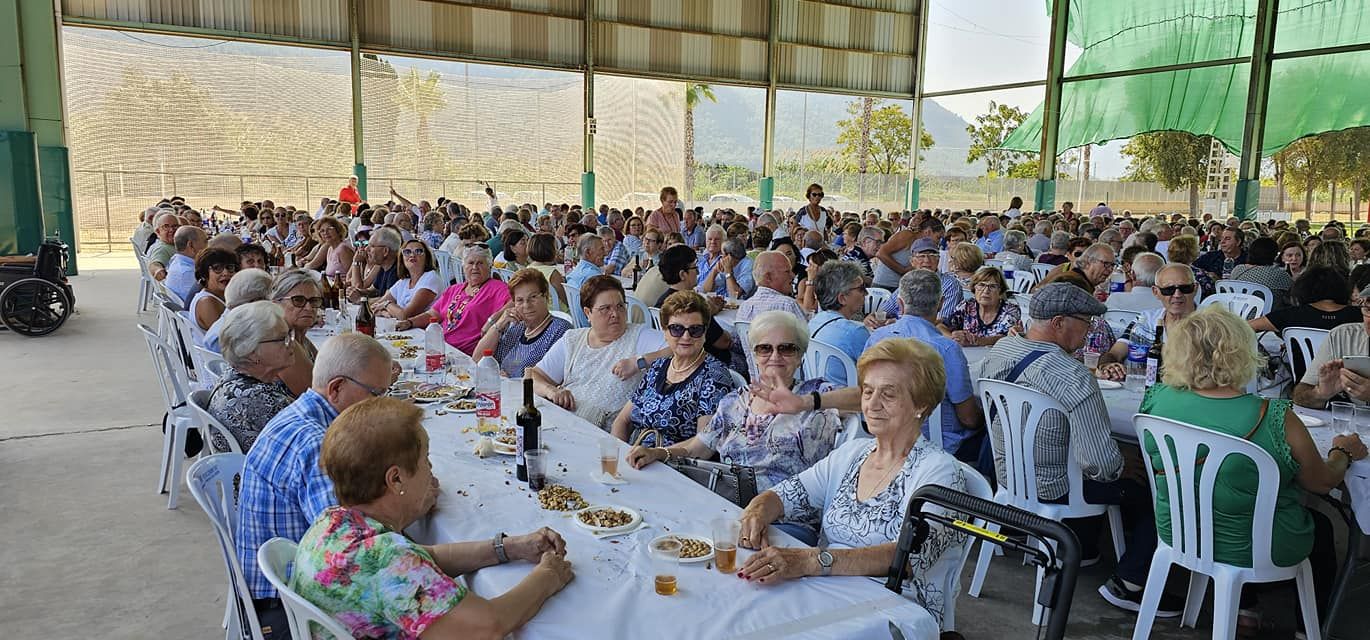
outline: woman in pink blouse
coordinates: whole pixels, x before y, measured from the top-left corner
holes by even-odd
[[[463,256],[463,270],[465,282],[452,285],[441,294],[428,311],[397,323],[397,330],[406,330],[414,327],[423,328],[434,322],[440,323],[447,343],[470,355],[482,335],[486,322],[506,305],[510,299],[510,294],[505,282],[491,278],[492,257],[487,247],[478,244],[467,248]]]

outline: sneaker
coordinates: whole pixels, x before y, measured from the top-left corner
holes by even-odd
[[[1130,589],[1115,575],[1109,578],[1098,590],[1099,594],[1108,602],[1118,608],[1133,612],[1140,612],[1143,595],[1143,589]],[[1159,618],[1171,618],[1180,616],[1184,611],[1184,599],[1163,592],[1155,615]]]

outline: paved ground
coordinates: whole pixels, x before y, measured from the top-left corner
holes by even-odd
[[[137,275],[128,256],[81,256],[82,275],[75,280],[79,314],[53,336],[31,340],[0,332],[0,506],[0,540],[0,638],[219,638],[224,601],[224,571],[204,515],[186,491],[177,511],[165,510],[165,497],[154,494],[160,439],[160,390],[154,381],[146,347],[133,324],[154,321],[153,315],[134,316]],[[970,639],[1028,639],[1035,635],[1029,623],[1032,573],[1013,558],[994,560],[982,599],[958,598],[958,628]],[[1104,567],[1085,569],[1072,609],[1069,637],[1087,639],[1130,638],[1134,618],[1105,604],[1094,591],[1108,573]],[[1370,637],[1370,571],[1363,572],[1350,596],[1335,637],[1349,639]],[[1261,637],[1292,638],[1291,599],[1274,593],[1265,602],[1277,627]],[[1161,621],[1153,638],[1208,638],[1208,613],[1197,630],[1178,631],[1174,621]]]

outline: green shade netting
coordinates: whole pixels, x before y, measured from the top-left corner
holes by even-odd
[[[1064,83],[1058,148],[1065,149],[1156,131],[1175,130],[1216,137],[1235,153],[1240,149],[1245,116],[1250,67],[1249,63]],[[1254,36],[1256,0],[1135,0],[1128,2],[1070,0],[1067,40],[1083,51],[1065,75],[1071,76],[1250,56]],[[1262,156],[1273,154],[1297,139],[1323,132],[1370,125],[1370,50],[1276,61],[1273,65]],[[1370,42],[1370,0],[1282,0],[1276,23],[1276,51],[1290,51]],[[1040,105],[1001,145],[1005,149],[1033,152],[1040,151],[1043,109]]]

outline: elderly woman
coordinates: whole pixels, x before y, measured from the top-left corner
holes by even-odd
[[[472,245],[463,252],[463,273],[466,281],[449,286],[438,298],[431,308],[397,323],[397,330],[426,327],[435,322],[440,323],[446,342],[468,355],[472,355],[488,321],[510,301],[509,287],[503,282],[491,277],[491,253],[482,245]]]
[[[945,322],[950,337],[963,347],[992,345],[1015,328],[1020,328],[1021,311],[1017,304],[1007,301],[1007,297],[1010,293],[1005,279],[1000,269],[990,267],[979,269],[971,279],[971,291],[974,297],[959,304]]]
[[[347,231],[343,223],[332,217],[324,217],[314,222],[314,229],[321,245],[315,257],[306,264],[306,269],[321,270],[325,276],[345,276],[348,272],[355,254],[352,244],[347,241]]]
[[[308,213],[300,212],[295,214],[292,228],[285,240],[287,252],[293,254],[296,264],[306,264],[314,254],[319,245],[319,240],[313,226],[313,220]],[[284,212],[278,212],[277,216],[290,215]]]
[[[692,438],[714,413],[723,397],[730,393],[734,386],[728,367],[705,350],[706,328],[711,321],[711,307],[702,295],[691,291],[677,291],[669,295],[661,306],[661,319],[671,354],[651,365],[631,399],[617,415],[611,428],[612,435],[624,441],[638,442],[641,433],[654,429],[661,438],[642,441],[647,446],[669,446]]]
[[[653,462],[682,457],[708,459],[717,455],[723,462],[754,467],[758,490],[764,490],[810,467],[833,449],[842,422],[836,409],[811,410],[789,415],[774,414],[772,405],[743,386],[723,398],[712,418],[695,436],[673,446],[633,447],[626,459],[634,468],[641,468]],[[802,396],[830,391],[836,387],[819,377],[795,385],[795,377],[809,342],[807,327],[794,315],[785,311],[768,311],[753,318],[748,336],[761,380],[774,387],[793,388],[795,394]],[[786,532],[812,544],[813,531],[802,525],[785,527]]]
[[[1003,249],[994,257],[1006,264],[1012,264],[1014,271],[1026,271],[1030,269],[1033,261],[1028,255],[1027,236],[1022,230],[1009,230],[1004,233]]]
[[[436,259],[427,243],[416,238],[404,243],[401,250],[401,258],[404,270],[403,277],[394,284],[380,299],[371,302],[372,311],[383,316],[397,318],[406,318],[420,314],[429,310],[437,296],[445,287],[441,282]]]
[[[1272,560],[1279,566],[1293,566],[1308,558],[1312,566],[1314,589],[1320,616],[1324,614],[1337,566],[1333,529],[1325,516],[1302,505],[1302,489],[1322,495],[1342,483],[1351,462],[1366,457],[1366,447],[1357,435],[1336,435],[1325,458],[1286,399],[1267,399],[1243,391],[1263,364],[1254,347],[1257,338],[1246,323],[1220,305],[1212,305],[1168,326],[1162,351],[1165,363],[1161,383],[1149,389],[1138,411],[1185,422],[1207,430],[1244,439],[1267,451],[1280,469],[1273,522],[1252,523],[1252,512],[1259,476],[1252,462],[1237,455],[1223,461],[1213,491],[1213,552],[1217,561],[1241,567],[1251,567],[1253,527],[1270,531]],[[1143,446],[1155,475],[1156,525],[1160,540],[1171,542],[1167,481],[1156,441],[1148,437]],[[1251,589],[1242,593],[1243,627],[1259,627],[1259,617]]]
[[[859,262],[844,260],[830,260],[813,271],[814,291],[820,311],[809,320],[808,327],[811,339],[820,341],[839,349],[855,362],[859,359],[870,332],[861,322],[867,290],[862,266]],[[855,382],[848,379],[846,368],[831,358],[822,376],[842,388]]]
[[[958,461],[920,434],[922,421],[941,401],[946,383],[940,357],[932,347],[913,338],[883,340],[865,353],[857,364],[862,413],[873,439],[853,439],[812,465],[758,495],[741,514],[740,545],[758,550],[741,566],[741,578],[771,584],[806,576],[850,575],[885,576],[896,553],[895,547],[911,494],[932,483],[963,491],[966,483]],[[904,586],[940,623],[946,600],[957,596],[941,590],[949,573],[958,569],[955,554],[946,553],[964,541],[964,535],[934,524],[923,546],[910,559],[909,583]],[[815,526],[820,532],[818,549],[770,546],[766,528],[782,518]]]
[[[1290,273],[1283,267],[1275,264],[1279,257],[1279,248],[1274,240],[1266,237],[1258,237],[1252,241],[1247,249],[1247,263],[1234,267],[1229,279],[1251,282],[1264,285],[1270,289],[1274,296],[1273,309],[1282,309],[1289,306],[1289,293],[1293,283]]]
[[[625,251],[631,259],[636,256],[645,263],[649,259],[645,252],[645,240],[644,236],[645,226],[643,219],[637,216],[628,217],[624,230],[624,235],[621,241]]]
[[[264,427],[278,413],[296,398],[280,380],[281,375],[294,363],[293,335],[279,306],[264,300],[238,305],[224,315],[220,336],[221,353],[233,371],[211,390],[207,410],[226,427],[236,442],[236,448],[246,454]],[[222,434],[215,432],[211,438],[212,450],[217,453],[232,451],[231,447]]]
[[[672,246],[662,253],[659,269],[662,279],[668,287],[654,302],[654,306],[661,308],[669,297],[680,291],[692,291],[697,278],[698,259],[694,250],[682,244]],[[707,298],[710,309],[709,317],[704,323],[707,327],[703,342],[705,351],[726,365],[730,363],[732,358],[731,350],[732,344],[731,332],[726,331],[711,317],[722,310],[724,301],[716,296]]]
[[[282,272],[276,277],[272,285],[271,300],[280,306],[284,313],[285,319],[292,332],[292,346],[295,353],[295,361],[280,377],[296,396],[310,387],[313,363],[319,350],[307,336],[307,331],[316,324],[323,301],[318,281],[306,271],[294,269]]]
[[[404,401],[375,397],[347,408],[331,424],[321,446],[320,466],[333,482],[338,506],[325,509],[299,542],[289,583],[294,591],[326,612],[358,638],[431,638],[504,637],[530,620],[550,597],[560,591],[574,576],[565,556],[565,543],[557,533],[546,528],[519,537],[497,533],[491,540],[428,545],[416,544],[402,532],[432,507],[433,477],[422,410]],[[470,593],[454,576],[513,561],[536,563],[527,576],[507,593],[489,600]]]
[[[1190,235],[1181,235],[1173,238],[1168,245],[1166,252],[1168,260],[1172,263],[1188,265],[1192,272],[1195,283],[1199,286],[1202,297],[1212,296],[1216,291],[1216,285],[1208,273],[1197,267],[1193,266],[1194,261],[1200,256],[1198,237]]]
[[[378,296],[389,290],[400,278],[399,265],[399,253],[402,243],[399,233],[391,229],[382,227],[372,231],[367,247],[357,251],[351,265],[348,277],[348,285],[353,292],[354,302],[359,301],[359,296]]]
[[[567,330],[538,363],[525,371],[534,379],[536,393],[605,430],[639,385],[650,365],[671,353],[660,332],[642,324],[628,323],[626,297],[620,280],[613,276],[599,275],[587,279],[580,291],[582,309],[590,323],[590,327]]]
[[[194,275],[199,284],[200,288],[191,299],[187,309],[191,322],[193,342],[203,347],[205,332],[218,320],[225,310],[224,296],[226,287],[238,270],[238,260],[236,254],[225,249],[209,248],[200,252],[195,261]]]
[[[224,298],[226,310],[205,332],[201,346],[216,353],[221,353],[220,332],[228,311],[247,303],[264,300],[269,301],[273,280],[270,274],[261,269],[241,269],[233,277],[225,289]]]
[[[492,351],[504,374],[511,378],[522,378],[526,368],[540,361],[548,351],[571,327],[571,323],[563,318],[552,316],[549,309],[550,289],[546,279],[537,269],[527,268],[516,272],[507,284],[512,296],[510,302],[488,322],[480,341],[474,349],[474,353]]]
[[[261,245],[253,244],[244,244],[233,250],[238,259],[239,271],[250,269],[258,269],[264,271],[268,271],[272,262],[266,251]]]

